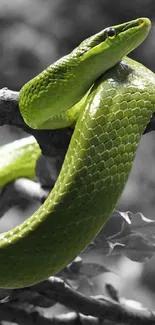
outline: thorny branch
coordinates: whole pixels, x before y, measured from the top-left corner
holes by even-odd
[[[141,309],[132,308],[118,300],[118,295],[113,292],[111,298],[103,297],[87,297],[73,289],[60,278],[52,277],[46,281],[28,288],[13,290],[0,290],[0,294],[1,304],[0,321],[4,320],[14,322],[21,324],[54,324],[79,324],[88,323],[96,325],[101,324],[105,325],[114,324],[135,324],[144,325],[155,324],[155,314],[145,308]],[[18,203],[24,197],[30,200],[34,199],[43,202],[48,194],[48,189],[52,187],[58,175],[72,135],[72,130],[68,128],[60,130],[45,130],[34,130],[28,127],[24,122],[18,108],[18,93],[4,88],[0,90],[0,126],[5,124],[15,126],[34,136],[38,142],[42,150],[43,155],[39,160],[37,166],[37,174],[40,184],[24,179],[19,179],[5,187],[2,191],[0,205],[0,217],[12,206]],[[76,312],[70,312],[66,314],[49,318],[44,318],[40,311],[35,311],[25,306],[32,306],[49,307],[58,302],[66,306],[69,310],[73,310]],[[155,116],[154,114],[144,133],[147,133],[155,129]],[[42,177],[42,170],[46,171]],[[49,172],[52,167],[52,173]]]

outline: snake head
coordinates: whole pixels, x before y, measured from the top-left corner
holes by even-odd
[[[53,128],[64,127],[64,121],[66,126],[70,126],[70,119],[68,123],[68,116],[64,115],[63,124],[59,114],[60,114],[69,109],[80,101],[96,80],[98,78],[106,71],[115,65],[126,55],[138,46],[145,38],[150,30],[151,24],[148,18],[140,18],[129,22],[107,28],[95,35],[82,42],[76,49],[50,66],[34,78],[24,85],[20,91],[19,98],[19,109],[26,123],[33,128]]]
[[[100,74],[104,72],[113,66],[121,60],[125,56],[141,44],[148,34],[151,27],[151,21],[147,18],[138,18],[138,19],[118,25],[113,26],[105,29],[82,42],[76,50],[75,48],[76,54],[80,57],[83,64],[83,66],[86,62],[89,67],[89,72],[91,65],[95,70],[98,75],[97,69],[98,65],[100,68]],[[102,63],[102,72],[101,70],[101,61]],[[90,76],[90,71],[88,75]]]

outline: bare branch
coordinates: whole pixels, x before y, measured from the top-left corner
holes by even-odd
[[[17,127],[34,136],[38,142],[42,150],[43,154],[51,156],[51,153],[56,154],[62,155],[64,160],[65,154],[69,144],[71,137],[73,131],[69,128],[62,129],[56,130],[34,130],[27,126],[24,121],[20,113],[18,106],[18,100],[19,92],[12,91],[6,88],[2,88],[0,91],[0,126],[4,125],[4,124],[17,126]],[[155,130],[155,116],[154,113],[150,122],[146,128],[144,132],[145,133]]]
[[[42,204],[47,197],[49,192],[46,190],[42,188],[40,184],[31,180],[23,178],[20,178],[11,183],[4,187],[1,194],[0,199],[0,218],[11,208],[16,205],[21,203],[21,199],[33,200],[38,201]]]
[[[4,124],[16,126],[21,129],[30,134],[34,136],[42,149],[42,153],[49,156],[59,155],[63,160],[66,153],[70,140],[72,133],[72,129],[68,128],[56,130],[36,130],[32,129],[26,125],[20,113],[18,106],[18,99],[19,93],[10,90],[6,88],[0,89],[0,126],[4,125]]]
[[[106,286],[106,290],[108,294],[111,299],[117,302],[120,302],[118,292],[114,287],[115,286],[110,285],[112,284],[107,283]]]
[[[106,322],[100,322],[97,318],[91,317],[87,317],[83,315],[72,312],[55,316],[48,318],[44,317],[39,311],[28,311],[20,309],[17,309],[16,306],[3,306],[3,309],[1,309],[0,317],[0,321],[6,321],[16,323],[23,325],[32,325],[36,324],[39,325],[45,324],[43,325],[102,325],[106,325]]]
[[[102,300],[98,300],[91,297],[87,297],[71,288],[60,279],[55,277],[51,277],[49,281],[44,283],[43,287],[45,291],[48,295],[49,293],[51,298],[71,309],[85,315],[90,315],[94,317],[101,318],[112,321],[116,323],[124,322],[125,324],[140,325],[147,325],[155,323],[155,314],[151,313],[149,310],[145,309],[145,311],[139,310],[134,309],[127,306],[120,305],[120,304],[106,297],[103,297]],[[40,284],[39,284],[31,288],[37,289],[40,292],[39,288]]]
[[[20,113],[18,106],[18,99],[19,93],[14,91],[12,91],[5,87],[5,88],[0,89],[0,124],[1,126],[5,124],[12,125],[16,126],[22,129],[28,133],[33,135],[37,138],[40,139],[40,138],[43,134],[47,140],[48,137],[51,137],[49,133],[52,131],[46,130],[48,131],[34,130],[28,127],[25,123]],[[146,128],[144,132],[145,133],[155,130],[155,114],[153,114],[153,115],[150,122]],[[67,128],[65,132],[65,133],[67,137],[68,131],[69,133],[68,137],[70,139],[72,132],[68,130],[70,128]],[[64,134],[63,130],[61,130],[60,133]],[[57,134],[57,131],[53,131],[56,132]]]
[[[64,282],[61,278],[51,277],[49,280],[33,286],[28,288],[15,290],[10,291],[10,303],[14,301],[20,301],[20,303],[23,301],[27,301],[32,304],[31,297],[33,297],[36,292],[52,302],[52,305],[57,302],[64,305],[68,308],[84,315],[89,316],[96,317],[108,321],[114,322],[114,324],[120,323],[136,325],[151,325],[155,324],[155,313],[151,312],[147,308],[139,309],[129,307],[127,304],[119,303],[113,300],[103,296],[93,297],[87,297],[80,293],[76,291]],[[4,295],[4,289],[3,292]],[[8,295],[8,289],[7,292]]]
[[[40,325],[44,324],[45,325],[49,325],[53,324],[53,321],[47,318],[46,318],[37,311],[33,311],[29,312],[25,310],[21,310],[19,309],[15,306],[7,305],[3,305],[3,308],[1,308],[0,319],[0,321],[6,321],[23,325],[32,325],[36,324]]]

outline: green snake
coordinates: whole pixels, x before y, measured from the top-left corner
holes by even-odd
[[[85,40],[68,55],[59,60],[22,87],[19,94],[19,109],[26,123],[32,128],[47,129],[63,128],[69,126],[75,128],[61,171],[54,187],[43,205],[30,217],[26,221],[15,228],[0,235],[0,287],[11,288],[25,287],[42,281],[55,274],[64,267],[91,242],[104,225],[114,208],[127,180],[141,136],[155,109],[155,77],[152,72],[139,63],[125,56],[138,46],[146,37],[150,29],[151,23],[147,18],[142,18],[108,28]],[[7,145],[1,148],[0,186],[3,186],[17,177],[28,177],[33,178],[35,174],[35,163],[40,154],[40,149],[33,136]]]

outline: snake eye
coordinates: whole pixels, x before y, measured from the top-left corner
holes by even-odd
[[[117,34],[115,29],[113,28],[107,28],[105,32],[106,36],[106,37],[113,38],[117,35],[115,34]]]

